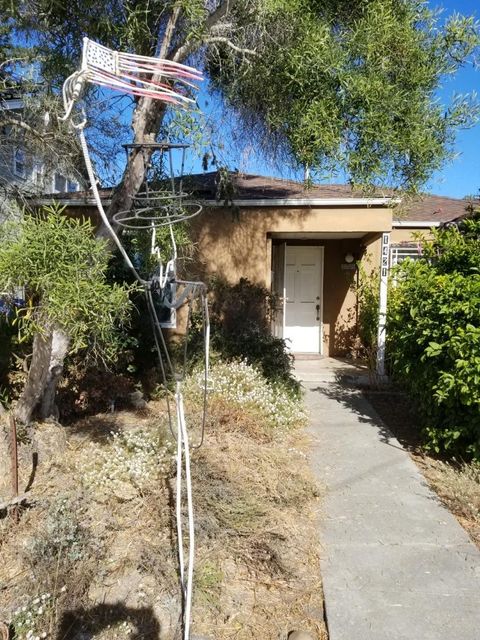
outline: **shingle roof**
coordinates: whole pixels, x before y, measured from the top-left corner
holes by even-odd
[[[357,197],[362,194],[353,191],[349,185],[336,184],[324,185],[313,185],[307,189],[303,182],[257,175],[231,172],[229,176],[233,186],[234,198],[243,200],[266,199],[294,199],[340,198]],[[204,173],[190,176],[197,193],[207,194],[214,198],[218,192],[219,176],[217,172]]]
[[[472,204],[479,205],[478,201],[474,201],[467,199],[458,199],[430,194],[426,194],[399,207],[399,215],[394,215],[394,219],[423,222],[437,222],[442,223],[454,221],[464,217],[469,214],[469,208]]]
[[[350,185],[340,184],[326,184],[314,185],[306,189],[304,183],[282,179],[249,174],[231,173],[235,193],[233,197],[244,200],[263,199],[293,199],[303,198],[307,200],[313,199],[356,198],[364,196],[362,192],[353,190]],[[448,222],[466,216],[469,201],[429,194],[406,202],[399,208],[398,214],[393,217],[403,220]],[[191,177],[199,187],[198,191],[214,198],[217,188],[218,176],[216,172]],[[373,197],[386,197],[394,195],[391,190],[374,193]]]
[[[321,184],[313,185],[307,189],[303,183],[291,180],[234,172],[230,172],[229,176],[231,184],[230,199],[238,200],[299,199],[311,200],[316,199],[343,199],[365,197],[362,192],[352,190],[348,184]],[[469,200],[452,198],[428,194],[421,197],[406,201],[400,206],[394,216],[398,220],[422,222],[437,222],[442,223],[456,220],[467,215]],[[185,189],[204,200],[215,200],[219,194],[222,200],[224,195],[219,192],[219,173],[215,171],[201,174],[195,174],[185,179]],[[91,192],[78,193],[56,194],[52,197],[64,200],[91,199]],[[102,189],[100,193],[101,197],[107,199],[111,196],[112,189]],[[387,197],[392,195],[392,191],[385,190],[384,192],[376,193],[371,197]]]

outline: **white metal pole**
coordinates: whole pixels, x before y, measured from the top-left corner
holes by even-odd
[[[390,232],[382,234],[381,250],[380,269],[379,307],[378,331],[377,342],[377,373],[379,377],[385,377],[385,354],[386,332],[387,301],[388,291],[389,258],[390,244]]]
[[[286,254],[287,248],[287,244],[288,243],[284,242],[283,247],[284,247],[283,256],[283,277],[282,298],[283,302],[282,309],[282,338],[285,339],[286,312],[286,301],[287,303],[286,294],[286,281],[287,273],[286,275],[287,265],[287,259]]]

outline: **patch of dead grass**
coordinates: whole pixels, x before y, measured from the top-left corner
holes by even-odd
[[[451,464],[425,457],[418,460],[419,464],[430,485],[434,489],[448,509],[456,516],[480,549],[480,465],[475,463]]]
[[[174,469],[153,483],[147,491],[124,500],[114,495],[100,494],[82,485],[82,453],[86,444],[93,439],[97,446],[109,446],[108,432],[132,429],[158,429],[165,416],[165,404],[159,400],[147,411],[106,414],[81,420],[67,428],[67,441],[48,463],[41,464],[31,494],[32,508],[24,512],[18,526],[4,520],[0,526],[0,552],[6,561],[0,569],[0,609],[6,619],[15,608],[45,589],[55,593],[55,615],[49,622],[49,639],[64,640],[85,637],[106,640],[116,638],[173,639],[179,631],[180,595],[174,516]],[[258,416],[216,399],[210,407],[205,444],[191,456],[196,526],[196,561],[193,618],[193,632],[218,640],[284,639],[293,628],[310,630],[318,640],[325,640],[315,510],[319,492],[309,472],[304,452],[309,445],[298,431],[277,434]],[[72,563],[64,566],[65,544],[52,548],[45,522],[53,514],[60,495],[66,497],[64,536],[73,538]],[[60,439],[66,434],[60,425],[48,428],[48,447],[52,447],[56,428]],[[26,555],[24,541],[36,541]],[[65,584],[66,593],[58,591]]]

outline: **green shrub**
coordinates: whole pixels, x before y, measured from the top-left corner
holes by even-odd
[[[22,340],[28,340],[41,333],[45,336],[55,328],[64,331],[70,338],[70,353],[81,352],[108,361],[116,358],[121,347],[118,341],[120,327],[128,323],[131,307],[129,295],[132,288],[116,283],[111,285],[105,280],[109,257],[107,241],[95,239],[94,229],[90,221],[71,218],[63,214],[63,209],[55,205],[44,208],[34,216],[25,214],[21,220],[0,224],[0,291],[12,292],[18,287],[25,287],[26,299],[24,307],[19,309],[16,320],[18,332]]]
[[[423,243],[425,259],[416,262],[405,261],[397,271],[397,286],[392,288],[389,305],[387,335],[389,360],[393,375],[404,384],[417,403],[423,417],[428,446],[437,452],[480,458],[480,220],[473,218],[465,225],[465,234],[455,228],[436,231],[433,241]]]
[[[242,278],[237,284],[233,285],[217,280],[211,283],[213,301],[211,306],[212,348],[218,352],[223,359],[244,359],[247,363],[257,367],[269,381],[283,384],[294,393],[299,393],[300,385],[292,375],[293,357],[287,350],[285,341],[272,335],[271,326],[275,303],[275,297],[266,288]]]

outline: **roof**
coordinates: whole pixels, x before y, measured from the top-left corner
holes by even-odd
[[[360,197],[365,195],[358,192],[354,192],[349,185],[336,184],[322,185],[316,185],[306,188],[304,183],[292,180],[235,172],[230,172],[229,177],[231,181],[234,198],[244,200],[269,199],[304,199],[308,200],[322,198],[331,199]],[[198,174],[191,177],[195,185],[196,192],[215,197],[219,189],[220,183],[218,171],[202,174]],[[391,194],[381,194],[387,196]]]
[[[399,215],[394,215],[395,219],[408,221],[429,222],[435,221],[441,224],[447,222],[458,220],[468,215],[471,205],[479,204],[478,200],[464,199],[458,199],[430,194],[424,194],[423,196],[402,205],[399,209]]]
[[[395,196],[394,192],[387,190],[370,195],[352,189],[350,185],[340,184],[317,184],[306,188],[304,183],[292,180],[235,172],[229,172],[228,193],[223,189],[219,171],[195,174],[185,178],[185,190],[194,193],[196,197],[205,201],[220,202],[226,201],[243,206],[269,206],[269,200],[272,206],[308,206],[309,202],[316,206],[320,200],[336,202],[337,206],[340,204],[347,205],[350,200],[352,205],[369,204],[385,205],[391,203],[391,198]],[[423,223],[436,223],[441,224],[465,217],[468,213],[467,209],[471,201],[428,194],[418,198],[405,200],[396,210],[393,217],[400,225],[412,222],[419,226]],[[52,197],[77,204],[86,204],[91,201],[91,192],[72,192],[74,193],[56,194]],[[99,191],[102,198],[107,200],[111,197],[112,189],[103,189]]]

